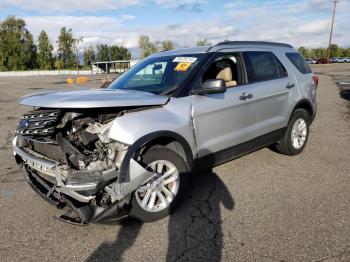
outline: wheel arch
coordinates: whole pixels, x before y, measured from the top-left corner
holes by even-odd
[[[306,99],[302,99],[295,105],[290,115],[290,119],[289,117],[290,120],[292,116],[295,111],[295,110],[300,109],[304,109],[309,113],[310,117],[310,119],[313,119],[314,114],[314,110],[312,105],[311,102]]]
[[[193,159],[193,155],[192,150],[189,144],[184,137],[172,131],[162,130],[164,131],[157,131],[146,135],[140,138],[131,145],[128,150],[121,164],[119,175],[119,183],[127,182],[130,180],[129,171],[129,165],[130,161],[137,153],[142,152],[146,152],[150,148],[154,146],[159,145],[165,146],[173,150],[183,157],[187,166],[188,170],[192,170]]]

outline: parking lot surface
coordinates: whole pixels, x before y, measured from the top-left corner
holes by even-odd
[[[157,222],[143,224],[128,220],[120,225],[102,225],[74,226],[57,221],[52,217],[62,213],[38,197],[26,183],[14,161],[11,144],[17,120],[27,108],[15,103],[22,95],[45,90],[76,89],[82,86],[64,84],[65,77],[0,77],[0,261],[160,261],[350,261],[350,103],[340,98],[336,80],[350,80],[350,64],[338,65],[317,65],[312,68],[320,77],[318,92],[318,113],[315,121],[312,125],[308,144],[302,154],[292,157],[277,154],[266,148],[204,172],[193,174],[185,199],[173,215]],[[90,87],[97,87],[100,83],[96,80],[86,83]]]

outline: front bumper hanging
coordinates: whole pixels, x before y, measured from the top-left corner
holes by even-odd
[[[130,174],[130,181],[116,184],[115,188],[117,199],[109,208],[95,208],[90,205],[91,201],[95,198],[96,193],[115,180],[119,175],[118,170],[106,171],[87,171],[73,170],[69,173],[61,167],[59,162],[49,159],[35,152],[28,152],[17,145],[17,136],[13,141],[13,147],[14,153],[17,163],[22,165],[22,171],[24,176],[31,187],[44,199],[58,208],[62,208],[67,207],[74,212],[68,212],[62,215],[59,219],[74,224],[83,224],[108,220],[119,220],[124,218],[128,215],[123,208],[129,199],[130,194],[156,174],[148,171],[133,159],[130,159],[128,171]]]

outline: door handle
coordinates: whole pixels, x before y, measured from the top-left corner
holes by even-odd
[[[286,88],[290,89],[296,86],[295,85],[295,84],[291,82],[287,82],[289,83],[287,84]]]
[[[253,97],[253,94],[249,93],[247,93],[243,92],[239,98],[241,100],[245,100],[249,99]]]

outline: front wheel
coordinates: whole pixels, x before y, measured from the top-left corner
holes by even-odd
[[[309,134],[310,116],[308,112],[304,109],[296,109],[293,114],[290,120],[285,134],[283,138],[275,145],[275,149],[280,153],[288,155],[296,155],[302,152],[306,145],[308,138]]]
[[[139,187],[133,194],[131,204],[130,216],[135,218],[144,222],[151,222],[162,218],[168,215],[178,203],[184,192],[188,178],[188,172],[186,164],[182,157],[172,150],[161,146],[157,146],[150,149],[142,156],[142,161],[148,170],[155,173],[155,176],[145,184]]]

